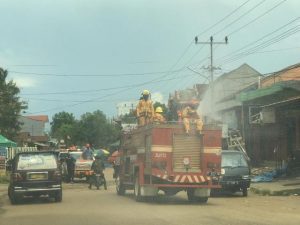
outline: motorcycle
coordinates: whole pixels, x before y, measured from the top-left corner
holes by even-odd
[[[92,179],[94,179],[90,182],[93,182],[97,189],[99,190],[100,186],[102,186],[103,185],[105,190],[107,190],[107,187],[105,178],[103,172],[101,173],[96,173],[94,172],[91,178]],[[91,189],[91,185],[90,183],[90,187]]]

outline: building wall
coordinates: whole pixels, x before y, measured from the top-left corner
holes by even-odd
[[[21,125],[21,132],[27,132],[31,135],[29,136],[44,136],[45,127],[45,123],[41,121],[38,121],[34,120],[24,117],[20,117],[20,122],[24,125]]]
[[[281,73],[277,73],[262,80],[261,83],[261,87],[267,87],[271,86],[276,83],[284,81],[295,80],[300,80],[300,66],[293,69],[285,71]]]
[[[138,101],[127,101],[125,102],[121,102],[117,104],[117,115],[120,116],[127,114],[131,113],[129,112],[135,109],[138,103]]]

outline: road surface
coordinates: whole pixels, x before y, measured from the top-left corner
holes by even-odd
[[[158,225],[162,224],[187,225],[202,225],[200,224],[213,225],[262,225],[273,224],[284,225],[291,224],[300,225],[300,196],[278,197],[259,196],[252,194],[245,198],[238,195],[226,197],[218,197],[210,198],[207,204],[190,204],[187,200],[186,196],[184,192],[172,197],[159,197],[156,202],[142,203],[135,202],[132,192],[128,192],[125,196],[117,196],[113,186],[109,186],[109,190],[89,190],[86,184],[78,183],[65,185],[63,193],[63,203],[58,203],[44,199],[27,199],[18,205],[11,205],[6,195],[2,196],[0,208],[0,225],[99,225],[103,224],[108,225]]]

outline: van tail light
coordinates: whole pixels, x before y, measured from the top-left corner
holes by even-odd
[[[23,176],[22,178],[21,174],[16,172],[17,173],[13,173],[12,176],[14,181],[22,181],[23,180]]]
[[[55,171],[53,175],[53,178],[56,179],[61,179],[61,172],[59,171]]]

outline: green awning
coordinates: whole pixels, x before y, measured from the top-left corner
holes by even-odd
[[[283,87],[280,85],[273,85],[273,86],[265,88],[263,88],[252,91],[241,93],[238,98],[239,98],[239,100],[243,102],[248,101],[259,98],[267,96],[272,95],[283,90]]]
[[[0,136],[0,146],[7,147],[16,147],[17,145],[16,143],[12,141],[1,135]]]

